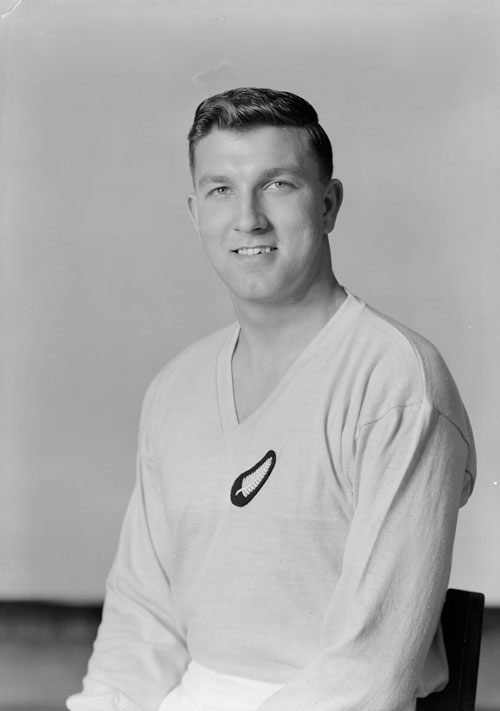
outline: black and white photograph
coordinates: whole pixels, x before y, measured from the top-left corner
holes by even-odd
[[[500,711],[500,238],[500,2],[484,0],[0,0],[0,711]]]

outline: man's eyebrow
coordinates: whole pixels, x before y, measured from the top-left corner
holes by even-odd
[[[291,174],[298,177],[304,175],[304,170],[296,164],[285,164],[269,168],[259,174],[259,179],[264,181],[269,180],[283,174]],[[198,181],[198,187],[202,187],[208,184],[221,183],[225,184],[233,182],[229,176],[221,174],[204,174]]]
[[[202,187],[207,184],[222,183],[226,184],[231,182],[231,180],[228,176],[220,174],[204,174],[198,181],[198,186]]]
[[[289,174],[299,177],[304,175],[304,171],[299,165],[295,164],[284,164],[279,166],[278,166],[267,169],[260,174],[261,179],[268,180],[284,174]]]

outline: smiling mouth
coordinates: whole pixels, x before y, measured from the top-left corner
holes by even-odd
[[[233,253],[245,256],[253,256],[261,254],[268,254],[274,251],[276,251],[277,247],[265,246],[258,246],[256,247],[246,247],[233,250],[232,249]]]

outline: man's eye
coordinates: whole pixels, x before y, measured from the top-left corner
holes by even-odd
[[[266,189],[277,190],[278,190],[291,187],[290,183],[284,181],[276,180],[278,181],[274,181],[268,185]]]
[[[228,194],[230,189],[226,186],[222,186],[215,188],[209,192],[211,195],[220,196],[224,196]]]

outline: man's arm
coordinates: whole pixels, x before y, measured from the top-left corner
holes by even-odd
[[[470,477],[467,472],[468,445],[455,425],[427,403],[394,408],[381,418],[362,427],[357,438],[353,480],[355,511],[344,554],[342,573],[332,596],[322,632],[322,652],[282,689],[261,705],[259,711],[408,711],[414,709],[421,673],[437,628],[448,582],[457,516],[464,486],[470,487]]]
[[[148,418],[151,394],[146,399],[142,421],[139,451],[137,481],[124,520],[117,554],[107,581],[103,618],[89,663],[88,672],[83,681],[83,692],[68,698],[67,706],[72,711],[156,711],[166,693],[178,683],[188,662],[188,655],[175,616],[171,601],[168,574],[164,566],[169,536],[154,463],[148,448]]]

